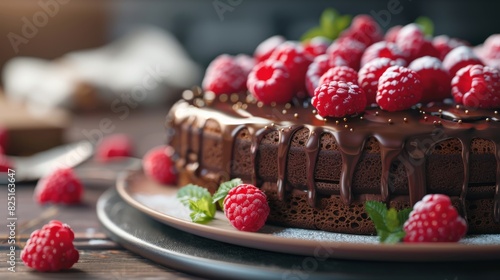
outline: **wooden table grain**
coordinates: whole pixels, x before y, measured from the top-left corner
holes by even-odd
[[[0,252],[0,279],[200,279],[200,278],[159,265],[125,249],[108,238],[99,223],[96,213],[96,203],[101,194],[109,188],[115,187],[112,181],[108,184],[85,186],[84,201],[80,206],[43,206],[33,201],[34,183],[17,184],[15,193],[16,199],[16,243],[17,247],[15,272],[9,271],[8,254],[11,245],[8,244],[9,230],[7,226],[7,186],[0,186]],[[69,224],[75,232],[75,239],[74,243],[80,254],[80,260],[70,270],[54,273],[41,273],[25,266],[19,258],[21,248],[23,248],[32,231],[41,227],[52,219],[56,219]],[[103,113],[76,117],[66,136],[68,142],[85,139],[84,131],[91,131],[98,128],[100,120],[107,118],[112,120],[115,127],[112,133],[126,133],[131,136],[135,144],[135,154],[140,157],[151,147],[164,143],[165,137],[163,128],[166,109],[160,109],[134,112],[125,120],[121,120],[110,114]]]

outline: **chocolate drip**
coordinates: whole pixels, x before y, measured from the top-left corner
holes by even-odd
[[[313,129],[309,128],[309,135],[308,140],[306,144],[306,181],[308,193],[308,203],[311,207],[315,207],[316,201],[316,187],[314,177],[316,168],[316,164],[319,151],[320,139],[322,131],[317,128]]]
[[[471,139],[466,137],[464,137],[459,139],[462,145],[462,150],[461,154],[463,163],[464,173],[463,182],[461,192],[459,197],[462,209],[462,212],[464,217],[466,221],[468,221],[466,207],[466,198],[468,189],[470,173],[469,166],[470,161],[469,160],[470,149]]]
[[[254,133],[250,134],[252,135],[251,142],[251,163],[254,168],[252,170],[252,176],[251,180],[253,184],[257,186],[258,185],[257,176],[257,169],[258,171],[257,163],[256,159],[259,145],[262,139],[265,135],[271,131],[270,127],[265,126],[265,127],[258,130]]]
[[[464,171],[463,183],[460,194],[460,201],[464,209],[469,189],[469,160],[471,141],[475,138],[490,140],[495,144],[495,156],[497,167],[494,200],[494,217],[496,222],[500,224],[500,133],[500,124],[497,111],[487,110],[475,110],[447,105],[435,105],[428,107],[421,107],[399,112],[387,112],[374,108],[367,109],[364,115],[341,119],[323,118],[313,113],[311,107],[287,104],[282,110],[277,106],[262,106],[255,102],[242,103],[243,98],[224,98],[216,98],[210,102],[179,101],[170,112],[171,124],[179,135],[173,138],[171,143],[177,152],[183,166],[190,165],[190,171],[194,171],[193,176],[200,176],[205,128],[208,119],[218,123],[221,129],[222,158],[224,177],[232,178],[231,174],[236,136],[242,129],[248,129],[251,141],[250,153],[252,167],[251,179],[253,184],[260,185],[259,170],[257,157],[263,136],[273,131],[278,131],[279,136],[278,151],[278,174],[276,181],[278,188],[279,198],[284,199],[287,189],[304,187],[291,185],[287,180],[287,165],[293,134],[303,127],[309,128],[309,135],[305,147],[306,161],[306,184],[308,195],[308,205],[315,206],[317,191],[315,177],[322,135],[329,134],[335,138],[342,161],[342,168],[339,180],[341,198],[345,204],[351,203],[353,177],[367,140],[371,137],[376,138],[379,144],[382,169],[380,188],[381,198],[385,201],[390,201],[392,194],[390,179],[391,173],[391,164],[397,160],[402,163],[406,171],[408,180],[408,193],[411,204],[417,203],[427,192],[426,162],[436,144],[447,139],[458,139],[462,144],[461,154]],[[197,159],[190,158],[196,148]]]
[[[496,223],[500,223],[500,143],[496,141],[495,146],[495,150],[496,166],[497,170],[496,175],[496,181],[494,199],[494,215],[495,221]]]
[[[295,132],[303,127],[302,125],[295,125],[288,128],[280,128],[279,131],[278,161],[278,181],[277,179],[278,195],[279,199],[283,200],[285,196],[287,168],[287,160],[291,144],[292,137]]]
[[[381,192],[382,200],[386,202],[390,199],[390,170],[392,162],[394,161],[401,152],[401,149],[382,149],[381,154],[382,169],[381,180]]]

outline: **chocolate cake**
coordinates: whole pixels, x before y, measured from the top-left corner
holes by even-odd
[[[190,183],[201,185],[214,192],[221,182],[238,177],[261,188],[267,194],[271,211],[267,222],[286,226],[356,234],[373,234],[375,230],[363,207],[365,200],[377,200],[399,209],[412,206],[427,193],[441,193],[450,196],[454,204],[468,223],[468,233],[500,233],[500,120],[497,110],[467,109],[459,105],[435,103],[415,106],[408,111],[386,112],[377,107],[368,108],[363,114],[341,118],[322,118],[307,101],[265,105],[246,95],[238,94],[216,96],[197,89],[186,93],[171,109],[167,118],[167,131],[171,135],[170,144],[175,148],[179,175],[179,185]]]

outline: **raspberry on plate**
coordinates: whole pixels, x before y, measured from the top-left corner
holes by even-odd
[[[286,41],[284,37],[279,35],[275,35],[268,38],[260,43],[256,48],[253,55],[256,62],[257,63],[259,63],[268,59],[276,48],[277,47]]]
[[[312,105],[317,109],[318,114],[324,117],[330,116],[331,117],[342,117],[354,114],[364,112],[367,102],[365,93],[358,85],[351,83],[333,81],[328,83],[322,84],[316,88],[314,96],[311,101]]]
[[[247,86],[250,93],[258,100],[266,104],[271,104],[272,102],[281,103],[285,103],[291,101],[295,94],[288,69],[287,69],[282,61],[267,60],[256,65],[248,77]]]
[[[313,61],[313,57],[306,53],[301,45],[295,42],[287,41],[277,47],[273,52],[269,60],[274,60],[283,62],[289,73],[291,81],[293,85],[295,93],[300,97],[303,97],[307,96],[306,92],[305,83],[305,77],[308,67],[311,63]]]
[[[397,65],[403,66],[401,60],[395,61],[385,57],[383,58],[377,58],[367,63],[362,67],[358,73],[358,84],[365,92],[368,104],[376,103],[376,98],[378,87],[379,79],[382,75],[388,68],[392,66]]]
[[[361,58],[361,67],[370,61],[376,58],[383,57],[388,58],[392,60],[403,60],[406,64],[406,55],[397,47],[395,43],[388,42],[384,41],[379,42],[375,43],[368,47],[364,52]]]
[[[419,102],[422,96],[423,88],[420,76],[414,71],[408,68],[400,66],[391,66],[383,73],[378,82],[378,89],[376,99],[377,104],[383,109],[387,111],[399,111],[408,109]]]
[[[455,77],[452,80],[452,94],[455,101],[468,107],[479,108],[500,108],[500,71],[494,68],[488,66],[476,65],[469,65],[459,70]]]
[[[471,48],[467,46],[459,46],[450,51],[445,57],[443,61],[443,65],[445,69],[449,72],[451,77],[454,77],[460,69],[465,67],[465,66],[477,64],[483,65],[482,61],[478,58]]]
[[[228,94],[246,91],[246,78],[245,72],[241,65],[231,55],[223,54],[215,58],[208,66],[202,82],[202,86],[205,91],[213,91],[216,95],[223,94]]]
[[[347,66],[339,66],[331,68],[320,77],[319,83],[320,85],[326,83],[328,83],[332,81],[345,82],[350,82],[354,84],[357,84],[358,78],[358,73],[353,69]]]
[[[7,147],[8,135],[8,133],[6,129],[0,126],[0,148],[3,154]]]
[[[232,225],[237,229],[241,231],[255,232],[263,227],[269,214],[270,210],[265,193],[258,188],[250,184],[241,184],[230,190],[224,200],[224,213]]]
[[[24,264],[29,267],[42,272],[53,272],[71,268],[79,259],[79,253],[75,248],[73,244],[74,236],[72,229],[68,225],[56,220],[52,220],[41,228],[32,232],[22,251],[20,256]]]
[[[424,56],[413,61],[408,67],[418,73],[421,79],[423,87],[423,94],[420,102],[427,103],[433,101],[442,101],[447,98],[451,98],[451,78],[447,70],[442,66],[442,62],[438,58],[429,56]]]
[[[147,152],[143,158],[143,168],[146,175],[157,182],[163,184],[175,184],[177,180],[177,173],[175,169],[175,165],[171,157],[173,151],[171,147],[163,145],[154,148]]]
[[[132,140],[125,134],[113,134],[103,138],[98,144],[96,148],[95,157],[96,160],[102,162],[107,162],[111,160],[118,159],[124,157],[130,157],[132,154]]]
[[[304,51],[308,54],[313,57],[316,57],[320,55],[325,54],[327,49],[330,45],[331,44],[331,40],[325,37],[319,36],[318,36],[311,39],[304,43]]]
[[[67,204],[67,205],[80,203],[83,195],[83,187],[79,177],[78,179],[71,168],[59,168],[39,180],[34,191],[34,197],[36,201],[42,204],[48,203]]]
[[[6,155],[4,155],[0,153],[0,173],[6,173],[10,170],[8,169],[13,169],[13,164]]]
[[[404,242],[457,242],[467,233],[467,226],[466,222],[458,213],[455,207],[451,204],[451,200],[448,196],[440,194],[431,194],[425,196],[422,200],[416,203],[408,219],[405,223],[403,228],[406,234],[404,238]]]

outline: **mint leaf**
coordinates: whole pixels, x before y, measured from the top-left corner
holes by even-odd
[[[218,202],[222,210],[224,207],[223,202],[229,191],[231,189],[243,183],[241,179],[240,178],[236,178],[229,181],[225,182],[221,184],[220,185],[218,189],[214,194],[212,199],[212,203],[214,203]]]
[[[204,197],[198,200],[189,200],[189,206],[192,211],[190,214],[190,216],[193,222],[200,223],[205,223],[210,221],[215,217],[216,209],[215,205],[212,203],[211,198]]]
[[[385,204],[381,202],[377,201],[366,201],[365,205],[365,209],[368,214],[370,218],[374,223],[377,232],[382,231],[388,231],[385,221],[387,214],[387,208]]]
[[[406,221],[406,219],[407,221],[412,210],[412,208],[406,208],[401,210],[398,213],[398,220],[399,220],[401,225],[403,226]]]
[[[433,21],[429,18],[424,16],[419,16],[415,21],[416,24],[420,25],[425,35],[429,36],[433,36],[434,30],[434,25]]]
[[[400,241],[405,235],[403,228],[404,223],[408,218],[411,209],[405,209],[398,211],[394,208],[387,209],[386,205],[384,203],[377,201],[365,201],[365,210],[368,214],[370,218],[373,222],[375,227],[381,243],[396,243]]]
[[[385,223],[387,228],[390,232],[394,232],[398,230],[400,227],[400,222],[398,216],[398,211],[394,208],[390,208],[387,212],[387,217],[386,215]]]
[[[332,40],[336,39],[342,31],[348,27],[351,21],[351,15],[340,15],[335,9],[329,8],[322,12],[319,22],[319,26],[313,27],[304,33],[301,37],[301,41],[304,42],[309,40],[315,37],[321,36]]]
[[[339,16],[338,12],[335,9],[329,8],[325,10],[324,10],[320,17],[320,29],[324,32],[324,36],[328,38],[333,38],[335,37],[337,33],[336,22]]]
[[[391,233],[387,236],[383,242],[383,243],[394,244],[399,242],[405,236],[405,232],[401,229],[401,230],[394,232]]]
[[[303,42],[307,41],[315,37],[324,36],[324,34],[323,30],[319,27],[314,27],[310,29],[305,33],[303,34],[300,40]]]
[[[339,16],[336,21],[336,27],[337,33],[335,37],[336,38],[339,36],[342,31],[348,28],[351,22],[352,18],[352,16],[350,15],[341,15],[343,16]]]
[[[177,197],[180,201],[181,203],[187,207],[190,207],[190,200],[196,201],[204,198],[211,199],[211,196],[208,190],[202,187],[196,185],[190,184],[188,184],[180,189],[177,193]]]

